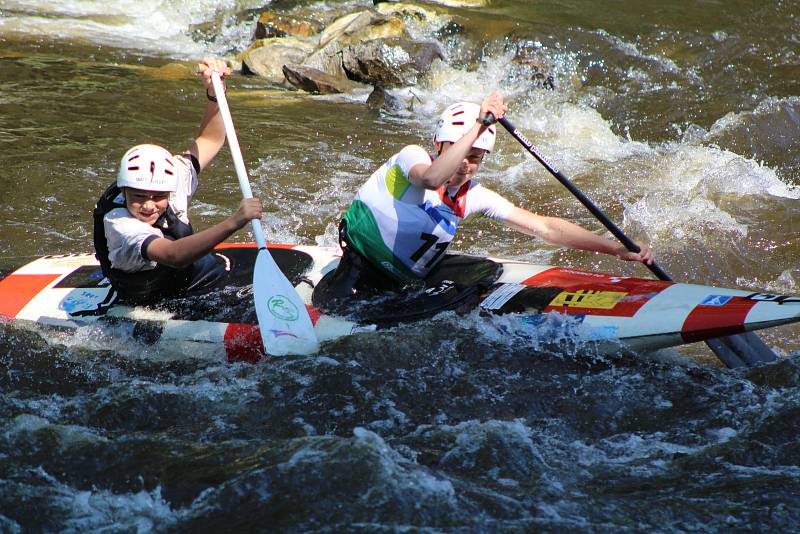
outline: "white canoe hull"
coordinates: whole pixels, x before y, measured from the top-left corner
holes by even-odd
[[[735,289],[634,278],[513,261],[494,260],[503,264],[503,275],[483,297],[481,307],[484,313],[501,315],[517,336],[534,335],[544,320],[561,320],[584,340],[612,346],[621,342],[635,350],[651,350],[800,321],[800,298]],[[114,323],[118,335],[125,333],[146,344],[161,357],[196,357],[235,361],[257,361],[263,353],[257,324],[236,321],[184,320],[172,313],[144,307],[110,306],[100,315],[86,315],[93,310],[103,309],[109,297],[110,288],[99,272],[99,266],[92,253],[42,257],[25,265],[0,280],[0,317],[71,329],[93,330]],[[345,318],[325,315],[311,305],[312,287],[338,263],[339,250],[323,247],[278,245],[273,249],[287,251],[306,260],[304,282],[295,286],[307,305],[320,341],[328,341],[356,332],[375,329],[374,325],[357,323]],[[223,254],[237,250],[254,250],[253,245],[222,245],[218,251]],[[244,287],[241,298],[249,298]]]

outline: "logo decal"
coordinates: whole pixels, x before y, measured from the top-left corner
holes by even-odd
[[[269,331],[272,335],[272,336],[276,338],[284,336],[287,336],[300,339],[298,337],[298,336],[290,332],[280,330],[270,329]]]
[[[732,298],[731,296],[717,295],[709,295],[699,304],[709,306],[722,306],[729,302]]]
[[[766,293],[753,293],[744,298],[751,300],[765,302],[775,302],[779,304],[796,303],[800,303],[800,297],[794,297],[782,295]]]
[[[612,309],[628,293],[622,292],[618,292],[591,290],[580,290],[573,292],[564,291],[560,293],[551,301],[549,305],[554,307],[558,306],[587,308],[604,309]]]
[[[280,295],[275,295],[268,300],[267,305],[268,309],[273,316],[281,320],[295,322],[299,317],[299,312],[296,306],[288,299],[284,296]]]

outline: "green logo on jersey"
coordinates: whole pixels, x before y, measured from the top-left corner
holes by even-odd
[[[296,306],[287,298],[281,295],[276,295],[268,299],[267,306],[271,314],[278,319],[291,322],[296,321],[299,317],[299,312]]]

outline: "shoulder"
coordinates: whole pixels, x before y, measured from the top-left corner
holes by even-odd
[[[407,145],[398,153],[395,156],[396,161],[400,164],[405,164],[409,166],[420,164],[426,164],[430,165],[432,163],[432,159],[428,152],[422,147],[418,145]]]
[[[476,182],[470,180],[469,193],[473,195],[478,195],[501,199],[506,200],[503,196],[496,192],[481,184]]]
[[[470,185],[467,195],[468,201],[467,208],[470,213],[482,213],[492,218],[505,220],[514,208],[514,204],[501,195],[480,184],[473,181]]]
[[[190,171],[194,170],[194,174],[199,174],[201,170],[199,160],[194,154],[188,152],[180,155],[174,155],[173,157]]]
[[[174,155],[173,157],[179,167],[176,171],[178,176],[178,188],[176,192],[171,195],[171,203],[176,207],[176,211],[183,212],[188,209],[188,202],[187,197],[193,196],[198,186],[198,177],[200,170],[200,165],[198,160],[192,153],[186,153],[182,155]]]

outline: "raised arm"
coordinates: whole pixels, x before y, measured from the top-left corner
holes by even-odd
[[[419,164],[410,169],[408,178],[412,184],[429,189],[436,190],[448,181],[458,170],[462,163],[472,150],[473,144],[488,127],[481,122],[476,120],[463,136],[445,150],[438,142],[436,147],[440,154],[432,164]],[[490,112],[498,119],[503,117],[507,108],[499,91],[495,91],[484,99],[480,107],[480,117]]]
[[[538,215],[515,206],[506,220],[507,225],[526,234],[536,236],[551,244],[581,250],[603,253],[615,256],[623,260],[641,262],[652,264],[653,260],[653,252],[648,245],[637,243],[642,250],[638,253],[629,252],[622,244],[597,235],[575,224],[561,218]]]
[[[198,65],[198,70],[202,75],[208,99],[204,116],[197,136],[188,151],[198,159],[201,171],[212,161],[224,144],[225,140],[225,131],[218,105],[215,100],[216,96],[211,79],[211,71],[218,71],[223,77],[231,72],[224,60],[213,57],[206,57]]]

